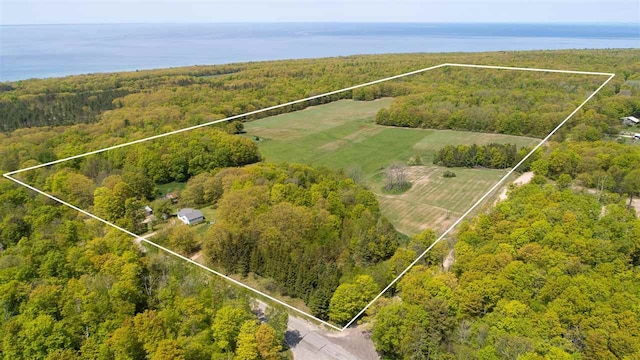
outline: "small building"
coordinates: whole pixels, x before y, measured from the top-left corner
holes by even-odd
[[[177,216],[184,224],[191,225],[196,224],[204,221],[204,217],[203,213],[199,210],[190,208],[185,208],[178,211]]]
[[[622,124],[628,126],[635,126],[639,124],[640,124],[640,119],[637,118],[633,116],[629,116],[621,118]]]
[[[634,139],[639,140],[640,140],[640,133],[635,133],[633,136]]]
[[[168,193],[165,197],[169,200],[170,200],[172,204],[173,204],[177,203],[179,198],[177,192],[170,192],[172,193]]]
[[[153,214],[153,211],[151,207],[147,205],[147,206],[144,207],[145,212],[146,216],[149,216]]]

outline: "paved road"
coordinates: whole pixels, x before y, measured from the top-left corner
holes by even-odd
[[[304,318],[295,316],[290,314],[286,336],[287,343],[291,349],[295,360],[375,360],[379,359],[373,343],[368,334],[357,327],[350,328],[342,332],[327,329]],[[264,316],[267,304],[256,299],[258,309]],[[200,262],[201,253],[199,252],[191,256],[192,260]],[[153,232],[141,237],[146,238],[151,237],[157,233]],[[139,239],[135,239],[136,243],[144,249]]]
[[[305,319],[289,314],[288,329],[286,335],[286,340],[293,353],[294,359],[299,360],[375,360],[379,359],[372,341],[367,334],[357,327],[348,329],[343,332],[328,330]],[[263,301],[258,301],[258,306],[260,311],[264,312],[267,306]]]

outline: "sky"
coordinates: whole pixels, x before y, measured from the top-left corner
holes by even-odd
[[[459,22],[542,23],[640,23],[640,0],[450,0],[279,0],[269,1],[247,0],[27,0],[0,0],[0,25],[27,24],[82,24],[105,23],[193,23],[244,22]]]

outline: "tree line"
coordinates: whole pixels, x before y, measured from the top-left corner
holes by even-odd
[[[499,169],[509,168],[515,166],[531,149],[525,148],[518,150],[516,145],[512,144],[501,144],[493,143],[491,144],[478,146],[477,144],[467,145],[447,145],[441,148],[435,153],[433,162],[434,164],[449,167],[481,167]]]

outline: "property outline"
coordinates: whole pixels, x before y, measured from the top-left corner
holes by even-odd
[[[611,73],[518,67],[449,63],[441,64],[337,90],[252,111],[218,120],[208,122],[137,140],[100,149],[5,173],[2,175],[7,179],[58,202],[133,237],[139,241],[153,246],[244,288],[315,321],[340,332],[348,328],[374,303],[396,283],[436,245],[441,241],[494,191],[505,182],[508,177],[561,128],[616,75]],[[253,115],[360,88],[448,66],[453,67],[476,68],[557,73],[604,76],[609,77],[545,137],[462,215],[452,224],[425,250],[345,325],[341,328],[301,310],[259,290],[253,288],[243,283],[180,254],[97,216],[69,203],[21,181],[11,176],[23,172],[64,162],[155,139],[220,123],[243,118]]]

